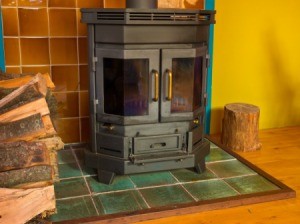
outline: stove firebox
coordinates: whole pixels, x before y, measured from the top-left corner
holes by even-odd
[[[151,0],[127,0],[127,9],[82,9],[82,21],[88,25],[88,32],[90,95],[90,117],[91,133],[90,150],[85,153],[86,165],[98,170],[98,178],[100,182],[108,184],[112,182],[115,174],[119,175],[194,167],[199,174],[205,170],[205,156],[210,152],[209,144],[204,138],[204,129],[206,98],[206,82],[209,59],[208,51],[209,25],[214,23],[215,11],[201,10],[167,9],[157,9],[157,1]]]

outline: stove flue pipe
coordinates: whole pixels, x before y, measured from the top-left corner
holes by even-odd
[[[143,9],[141,8],[148,9],[153,9],[157,8],[158,4],[157,2],[159,1],[155,0],[126,0],[126,8],[139,8]]]

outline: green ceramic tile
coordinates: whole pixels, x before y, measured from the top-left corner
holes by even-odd
[[[85,176],[97,175],[97,173],[95,169],[91,168],[86,166],[83,161],[79,161],[79,164],[83,174]]]
[[[225,179],[225,181],[242,194],[248,194],[253,193],[264,192],[274,190],[279,190],[280,188],[270,182],[261,176],[257,175],[253,175],[251,176],[238,177],[236,178]]]
[[[175,185],[171,186],[157,187],[153,188],[141,189],[140,191],[143,196],[150,207],[159,207],[168,205],[172,205],[185,203],[194,202],[194,199],[179,185]]]
[[[56,201],[57,213],[51,216],[50,219],[51,221],[55,222],[68,220],[72,220],[82,218],[97,216],[97,213],[92,201],[91,197],[87,196],[85,197],[75,198],[62,200],[58,200]]]
[[[99,183],[96,176],[92,176],[94,177],[86,177],[86,179],[90,187],[91,191],[95,193],[106,192],[121,190],[133,189],[134,187],[134,185],[128,176],[116,176],[113,181],[113,183],[109,185],[101,183]]]
[[[150,173],[146,173],[140,174],[130,175],[130,177],[134,183],[137,187],[143,187],[156,186],[172,184],[177,182],[175,178],[172,176],[170,172],[154,172]]]
[[[205,158],[206,162],[220,161],[225,160],[233,159],[235,158],[223,150],[217,147],[215,147],[210,149],[210,154]]]
[[[79,196],[88,195],[89,193],[86,183],[83,178],[72,178],[74,179],[61,180],[61,181],[54,184],[56,198],[60,199],[61,198],[65,198]]]
[[[130,191],[117,192],[111,193],[101,194],[94,196],[94,200],[97,208],[99,210],[103,209],[105,214],[113,214],[123,212],[130,212],[148,208],[146,204],[143,200],[141,196],[138,192],[139,191],[132,190],[128,190]]]
[[[84,160],[84,148],[77,148],[79,149],[74,149],[74,152],[76,156],[77,160],[82,161]]]
[[[203,180],[212,179],[217,177],[211,172],[212,171],[207,170],[204,172],[200,174],[196,173],[194,170],[188,169],[182,169],[178,170],[171,171],[171,173],[181,182],[187,182]]]
[[[76,161],[71,149],[67,149],[69,150],[62,150],[58,151],[58,164],[72,163],[76,162]]]
[[[196,198],[199,200],[217,199],[226,197],[238,195],[238,193],[228,186],[224,181],[220,180],[209,180],[205,181],[200,181],[202,182],[184,184],[183,186]]]
[[[77,177],[82,176],[82,172],[81,172],[77,163],[68,163],[66,164],[60,164],[58,165],[59,173],[59,178],[64,178]]]
[[[227,161],[212,163],[207,164],[207,167],[217,175],[218,177],[223,178],[239,176],[243,175],[254,174],[255,172],[237,160],[233,160],[231,161]]]

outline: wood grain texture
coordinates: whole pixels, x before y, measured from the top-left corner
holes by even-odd
[[[242,206],[231,208],[202,212],[186,215],[175,214],[171,217],[167,217],[159,219],[154,218],[150,221],[136,222],[140,224],[181,224],[185,223],[192,224],[221,224],[236,224],[240,223],[247,224],[259,223],[268,224],[275,224],[298,223],[300,219],[300,198],[297,196],[296,198]],[[237,151],[238,154],[268,173],[281,181],[296,191],[297,194],[300,194],[300,180],[299,176],[300,170],[300,137],[300,126],[298,127],[290,127],[277,129],[263,130],[260,131],[259,135],[262,146],[261,150],[250,152],[245,152]],[[215,136],[216,140],[220,141],[220,136]]]
[[[0,224],[22,224],[28,221],[37,215],[47,210],[51,210],[55,209],[55,201],[54,186],[46,186],[48,187],[29,189],[25,190],[21,189],[6,189],[0,188]]]

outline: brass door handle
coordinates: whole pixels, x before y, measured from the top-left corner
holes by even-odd
[[[159,75],[157,71],[155,70],[152,71],[152,72],[154,76],[154,94],[153,101],[156,101],[154,102],[158,101],[159,97]]]
[[[172,71],[171,71],[168,69],[166,70],[168,81],[167,95],[166,99],[170,101],[171,101],[172,97],[172,77],[173,79]]]

